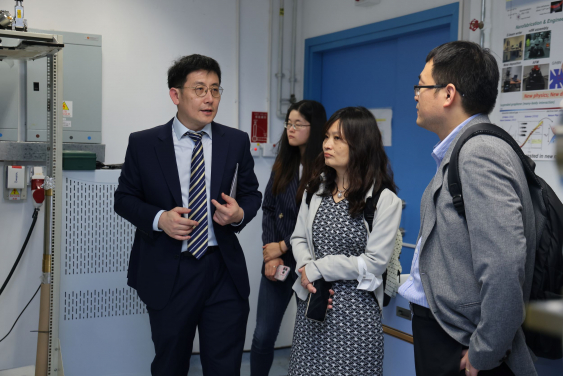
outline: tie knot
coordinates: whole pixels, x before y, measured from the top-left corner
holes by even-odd
[[[191,132],[187,132],[187,135],[196,143],[201,142],[202,138],[204,132],[202,131],[200,132],[195,132],[197,133]]]

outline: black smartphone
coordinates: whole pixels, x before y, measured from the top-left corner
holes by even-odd
[[[309,295],[307,303],[307,307],[305,315],[308,319],[319,322],[324,322],[326,317],[328,302],[330,295],[329,291],[332,287],[332,283],[328,282],[321,278],[322,279],[312,282],[313,285],[316,289],[316,293],[309,293]]]

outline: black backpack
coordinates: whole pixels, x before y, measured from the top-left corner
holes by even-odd
[[[498,126],[487,123],[475,124],[459,138],[451,155],[448,177],[448,184],[455,209],[461,216],[465,214],[459,170],[458,159],[461,148],[472,137],[485,134],[500,138],[509,144],[514,150],[521,160],[527,180],[533,205],[536,222],[537,243],[530,301],[540,301],[562,298],[561,292],[563,287],[563,205],[550,186],[541,178],[535,174],[535,163],[523,153],[520,147],[508,133]],[[561,339],[524,329],[527,345],[531,348],[535,355],[550,359],[560,359],[563,355]]]
[[[371,233],[377,203],[382,192],[386,188],[382,186],[375,194],[373,192],[371,197],[367,199],[364,208],[364,218],[368,224],[369,228],[369,232]],[[386,293],[387,279],[388,271],[386,270],[382,276],[383,281],[384,297],[383,307],[387,307],[392,297]],[[312,194],[307,193],[306,202],[308,208],[312,198]],[[401,244],[402,242],[402,237],[400,232],[396,235],[401,237]],[[397,271],[397,277],[401,276],[400,275],[400,270]],[[400,255],[400,249],[397,256],[397,260]],[[375,298],[375,292],[374,295]]]

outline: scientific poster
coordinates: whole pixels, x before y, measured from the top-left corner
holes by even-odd
[[[502,46],[501,87],[498,104],[501,112],[500,126],[513,136],[526,154],[537,160],[554,159],[555,149],[553,130],[555,125],[559,124],[563,113],[560,104],[563,99],[563,0],[553,1],[531,0],[507,0],[506,5]]]

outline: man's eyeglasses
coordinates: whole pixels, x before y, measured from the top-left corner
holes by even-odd
[[[414,92],[415,96],[419,96],[420,94],[420,90],[421,88],[436,89],[444,88],[448,85],[414,85]],[[465,94],[458,90],[456,91],[459,92],[462,97],[466,95]]]
[[[292,127],[295,131],[297,131],[302,129],[305,127],[310,126],[310,124],[294,124],[289,122],[285,122],[284,124],[284,128],[288,130]]]
[[[223,88],[219,86],[212,86],[208,88],[207,86],[203,85],[197,85],[192,87],[185,86],[184,88],[192,88],[197,96],[199,97],[203,97],[208,94],[208,90],[211,91],[211,95],[216,98],[222,97],[221,96],[223,92]]]

